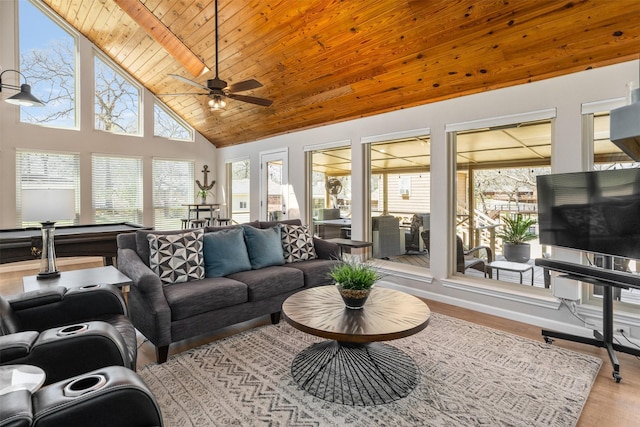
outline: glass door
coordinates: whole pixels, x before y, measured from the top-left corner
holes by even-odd
[[[288,152],[286,150],[265,153],[261,153],[261,203],[260,216],[261,220],[266,220],[273,221],[287,219],[288,185],[288,167],[287,162]]]

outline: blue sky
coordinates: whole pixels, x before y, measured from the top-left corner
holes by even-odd
[[[62,38],[69,35],[36,7],[27,0],[20,0],[19,5],[20,20],[19,25],[19,41],[21,50],[23,51],[35,48],[42,48],[46,46],[49,40]]]

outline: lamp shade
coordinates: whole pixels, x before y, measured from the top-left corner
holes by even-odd
[[[31,94],[31,89],[30,85],[26,84],[22,84],[21,87],[20,92],[6,99],[5,98],[5,102],[16,105],[24,106],[28,106],[43,107],[45,104],[41,101]]]
[[[28,189],[22,191],[22,221],[54,222],[60,220],[64,220],[73,219],[75,215],[75,190],[71,189]]]

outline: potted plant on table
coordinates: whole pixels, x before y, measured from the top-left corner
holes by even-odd
[[[529,262],[530,256],[530,244],[527,242],[536,238],[536,234],[530,231],[530,228],[538,222],[530,217],[525,217],[521,214],[516,214],[503,217],[504,224],[502,230],[495,235],[503,240],[503,255],[509,261],[523,263]]]
[[[345,303],[346,307],[352,309],[362,309],[374,285],[381,277],[376,268],[369,264],[364,263],[353,257],[344,259],[330,270],[329,275],[336,283],[336,286]]]
[[[202,189],[197,192],[197,196],[199,196],[201,201],[201,204],[206,204],[208,192],[207,190],[202,190]]]

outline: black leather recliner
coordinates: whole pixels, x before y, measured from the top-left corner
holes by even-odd
[[[60,426],[80,426],[87,427],[104,426],[133,427],[162,426],[163,422],[159,407],[152,393],[140,377],[129,369],[117,365],[96,370],[46,386],[33,393],[23,389],[14,391],[0,395],[0,427],[37,427]]]
[[[29,364],[42,368],[46,374],[46,384],[51,383],[102,367],[116,365],[136,371],[137,345],[135,329],[127,316],[127,309],[120,290],[110,285],[91,285],[85,287],[69,289],[57,287],[25,293],[6,299],[0,296],[0,365],[13,364]]]

